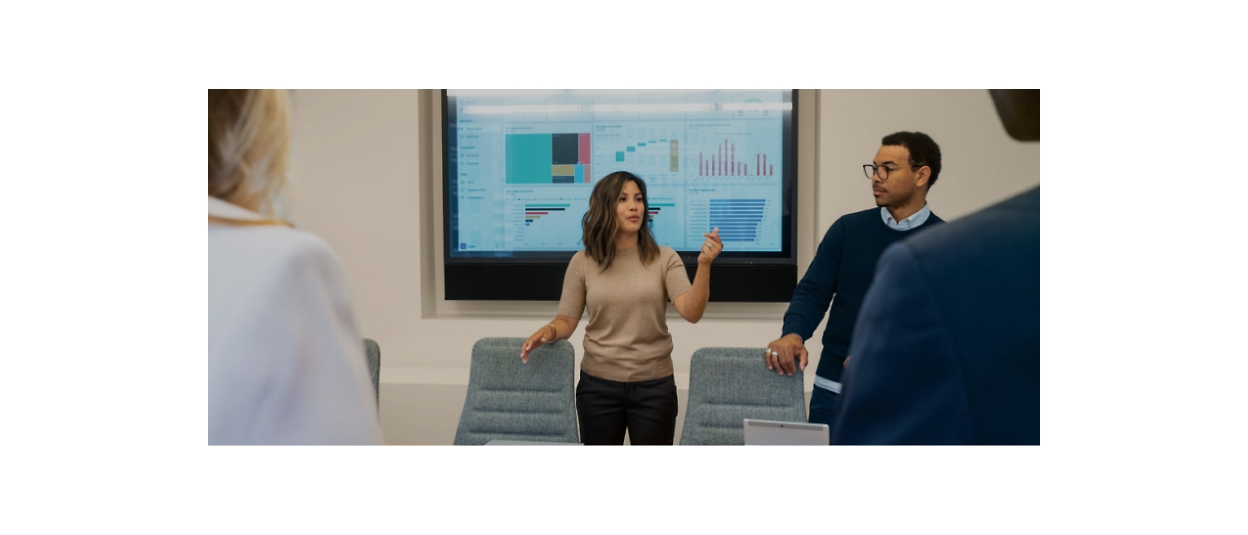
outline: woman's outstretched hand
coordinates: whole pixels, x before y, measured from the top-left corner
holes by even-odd
[[[723,250],[723,243],[719,236],[717,226],[711,233],[703,233],[706,240],[702,246],[700,254],[698,258],[698,262],[708,264],[712,262]]]
[[[523,362],[527,364],[530,352],[543,345],[551,341],[557,336],[557,332],[552,325],[548,324],[541,328],[527,339],[522,349],[521,357]]]

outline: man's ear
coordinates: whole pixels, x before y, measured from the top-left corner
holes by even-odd
[[[922,187],[926,186],[930,178],[931,170],[929,166],[922,166],[916,173],[916,187]]]

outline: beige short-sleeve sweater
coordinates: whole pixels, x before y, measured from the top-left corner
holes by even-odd
[[[648,265],[642,266],[638,247],[626,250],[618,250],[612,266],[604,272],[583,250],[575,254],[567,268],[558,311],[559,315],[577,318],[588,308],[589,319],[584,336],[584,354],[581,365],[583,372],[598,378],[626,382],[642,381],[666,377],[674,373],[671,355],[673,344],[666,323],[666,304],[692,288],[684,265],[677,253],[669,247],[660,247],[660,255]]]

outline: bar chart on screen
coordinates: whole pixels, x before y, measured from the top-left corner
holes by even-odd
[[[661,246],[667,246],[679,250],[685,248],[685,236],[683,210],[683,203],[679,203],[673,198],[657,198],[652,196],[649,202],[649,212],[648,217],[656,242]]]
[[[632,172],[648,182],[652,181],[666,183],[680,179],[682,172],[680,153],[682,144],[680,132],[646,123],[624,123],[595,124],[594,157],[601,175],[622,170]]]
[[[728,139],[724,139],[711,151],[698,151],[697,178],[725,178],[752,179],[756,182],[766,178],[775,176],[775,156],[771,156],[765,153],[755,151],[752,155],[743,150],[738,156],[736,143]]]
[[[767,203],[765,199],[712,199],[708,201],[709,223],[710,228],[718,228],[720,237],[723,242],[756,242],[759,234],[759,226],[763,218],[765,208]]]
[[[508,245],[518,250],[530,249],[569,248],[577,247],[581,240],[581,218],[584,212],[585,200],[564,199],[555,201],[535,199],[514,199],[507,202],[508,217],[507,221]]]
[[[694,183],[779,183],[782,173],[779,145],[773,141],[763,143],[757,140],[770,138],[754,133],[758,125],[739,122],[743,124],[690,124],[688,149],[685,154],[687,174]]]
[[[775,230],[780,226],[779,196],[767,194],[768,188],[762,186],[744,185],[718,185],[710,187],[693,187],[689,188],[687,243],[700,243],[702,233],[718,228],[720,237],[725,246],[725,251],[742,251],[765,250],[776,246]]]

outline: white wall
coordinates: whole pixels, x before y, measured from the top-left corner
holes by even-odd
[[[1009,138],[1000,123],[988,91],[984,90],[823,90],[819,122],[819,144],[822,163],[819,173],[819,225],[822,233],[842,214],[870,207],[869,182],[861,170],[862,165],[871,162],[884,136],[899,130],[921,131],[931,136],[941,147],[943,171],[927,197],[932,210],[945,220],[952,220],[1040,184],[1040,151],[1038,143],[1020,143]]]
[[[354,296],[357,318],[363,335],[378,341],[382,350],[381,418],[387,441],[392,444],[450,444],[466,392],[471,345],[485,335],[526,337],[554,316],[557,303],[451,302],[441,300],[441,139],[437,126],[440,110],[436,91],[339,91],[299,90],[294,99],[292,176],[287,192],[292,219],[300,227],[325,237],[342,258]],[[1012,142],[1001,127],[987,91],[822,91],[802,91],[799,97],[799,275],[803,273],[823,232],[840,215],[873,206],[869,183],[860,168],[871,161],[883,136],[898,130],[919,130],[929,134],[941,145],[945,167],[929,198],[933,211],[948,221],[1039,184],[1039,145]],[[778,335],[785,304],[711,304],[703,321],[691,326],[672,311],[668,318],[675,345],[673,356],[683,412],[690,354],[700,346],[762,347]],[[817,360],[820,330],[807,345]],[[583,327],[570,339],[580,356]],[[816,360],[812,360],[806,379],[809,391]]]

